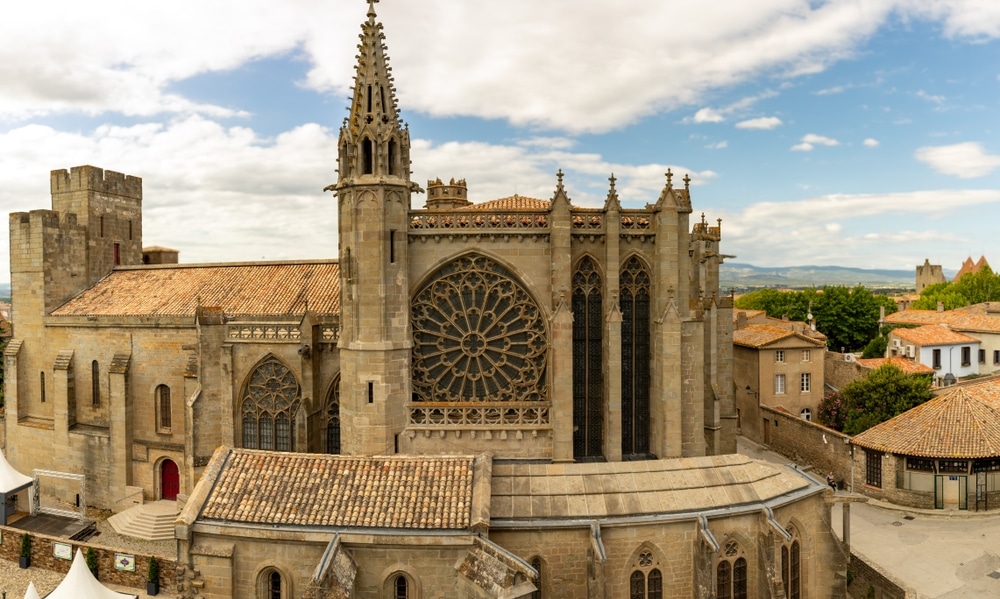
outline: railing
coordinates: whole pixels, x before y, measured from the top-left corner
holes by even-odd
[[[514,427],[521,428],[548,427],[549,421],[550,402],[487,403],[483,402],[457,403],[421,402],[410,404],[409,424],[414,426],[439,428],[452,427],[462,428],[469,427],[497,428]]]
[[[449,211],[443,212],[410,213],[410,232],[452,230],[529,230],[548,229],[549,213],[511,211],[482,213]]]

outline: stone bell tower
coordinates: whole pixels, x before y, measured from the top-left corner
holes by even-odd
[[[342,427],[351,433],[343,436],[342,451],[346,454],[387,454],[397,452],[398,438],[406,423],[406,404],[411,397],[410,360],[412,342],[409,315],[407,263],[407,233],[411,191],[421,191],[410,179],[410,140],[407,126],[400,121],[386,53],[382,24],[376,21],[374,0],[370,0],[367,21],[363,23],[351,107],[339,134],[339,175],[337,183],[327,188],[334,190],[338,200],[341,303],[340,323],[341,405]]]

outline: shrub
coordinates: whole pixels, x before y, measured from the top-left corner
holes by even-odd
[[[147,577],[147,581],[155,583],[159,581],[159,568],[158,561],[156,557],[150,557],[148,568]]]
[[[20,557],[30,558],[31,554],[31,549],[32,541],[31,536],[27,533],[23,533],[21,539]]]

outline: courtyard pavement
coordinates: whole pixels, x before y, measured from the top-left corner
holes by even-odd
[[[993,512],[986,514],[963,511],[923,510],[904,508],[881,502],[852,503],[850,530],[852,549],[924,599],[983,599],[1000,597],[1000,514]],[[738,452],[754,458],[785,464],[791,462],[788,458],[760,447],[748,440],[738,436]],[[841,504],[835,504],[831,514],[834,531],[842,538],[842,519]]]

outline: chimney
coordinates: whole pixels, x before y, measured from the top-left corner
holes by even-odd
[[[736,329],[738,330],[747,327],[747,316],[746,312],[741,310],[737,312],[737,316]]]
[[[937,312],[939,312],[939,313],[944,311],[944,305],[943,301],[938,301],[937,304]]]

